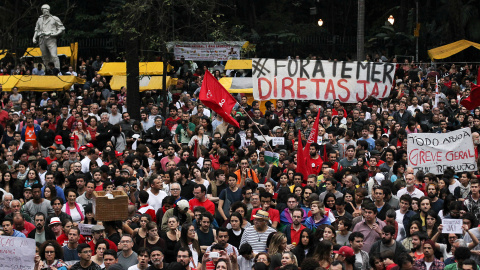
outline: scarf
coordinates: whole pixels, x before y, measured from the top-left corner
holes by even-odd
[[[79,205],[76,202],[75,204],[76,210],[77,210],[81,217],[81,220],[84,220],[84,216],[81,210],[80,209]],[[66,215],[67,213],[70,217],[71,215],[70,208],[67,201],[66,210]]]
[[[467,198],[470,192],[470,184],[469,184],[465,187],[462,185],[458,186],[460,187],[460,193],[462,198]]]

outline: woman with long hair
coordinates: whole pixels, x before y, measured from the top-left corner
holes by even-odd
[[[188,144],[188,145],[193,152],[195,149],[195,145],[198,147],[202,146],[209,147],[210,143],[210,139],[209,138],[205,133],[205,128],[201,125],[197,125],[197,126],[194,131],[194,137],[193,135]],[[200,154],[200,152],[198,148],[196,153]]]
[[[111,139],[110,139],[113,145],[114,149],[120,153],[122,153],[125,151],[126,147],[126,137],[122,130],[121,126],[118,124],[117,124],[112,127],[112,135]]]
[[[62,118],[58,120],[57,124],[56,135],[60,135],[64,144],[69,145],[70,139],[71,130],[68,127],[68,123],[67,119]],[[70,145],[71,146],[73,147],[73,145]]]
[[[282,253],[289,250],[287,250],[287,238],[285,234],[281,232],[277,232],[273,234],[273,235],[268,246],[268,254],[271,260],[271,264],[269,268],[274,269],[277,267],[281,266]]]
[[[9,147],[9,143],[14,140],[15,125],[13,122],[9,121],[6,125],[6,129],[4,132],[2,139],[2,147],[5,148]]]
[[[195,227],[190,223],[186,223],[182,225],[180,241],[177,244],[175,250],[177,250],[181,247],[190,249],[192,252],[192,259],[189,266],[194,268],[199,269],[201,268],[201,264],[202,252],[198,240],[197,240]]]
[[[422,230],[422,226],[421,222],[415,220],[410,223],[409,228],[406,228],[406,232],[407,236],[402,242],[402,244],[405,248],[407,250],[411,250],[413,247],[412,243],[412,239],[411,235],[416,232]]]
[[[203,184],[208,190],[208,186],[210,185],[210,182],[207,180],[203,178],[202,171],[196,166],[194,166],[191,171],[192,173],[193,178],[192,181],[193,181],[197,184]]]
[[[323,203],[324,203],[325,207],[331,210],[335,209],[336,196],[332,193],[327,193],[325,196]]]
[[[89,126],[86,128],[89,133],[91,138],[90,142],[94,143],[95,142],[96,142],[97,131],[98,125],[98,121],[96,117],[95,116],[91,116],[88,120]]]
[[[147,237],[142,240],[139,245],[139,247],[143,247],[146,248],[151,249],[156,246],[162,248],[160,249],[165,250],[166,247],[165,242],[159,235],[158,232],[158,228],[157,224],[153,221],[152,221],[148,223],[147,223],[146,227],[147,231]]]
[[[313,231],[315,231],[316,230],[318,226],[325,224],[331,224],[331,222],[327,214],[326,215],[325,207],[323,203],[319,201],[313,201],[311,204],[311,216],[305,219],[304,225],[309,229]]]
[[[244,232],[244,228],[242,228],[242,225],[244,221],[245,220],[241,214],[237,212],[233,212],[230,216],[230,221],[229,223],[231,228],[229,230],[228,228],[229,239],[229,243],[234,246],[238,249],[240,246],[241,239]]]
[[[127,142],[129,146],[130,147],[135,141],[136,139],[137,143],[137,144],[142,143],[143,143],[145,135],[145,132],[141,123],[137,120],[135,120],[132,125],[132,129],[131,129],[126,132]],[[138,135],[136,137],[138,136],[138,138],[135,138],[134,137],[134,135]]]
[[[174,216],[168,218],[167,222],[168,230],[167,232],[161,231],[160,234],[162,239],[164,239],[166,247],[165,252],[164,260],[168,263],[175,262],[176,260],[175,252],[175,248],[177,244],[180,240],[181,235],[181,231],[179,229],[179,221],[178,217]]]
[[[12,179],[12,175],[11,172],[7,171],[1,175],[1,177],[0,188],[4,190],[9,193],[13,193],[14,185],[14,179]]]
[[[99,239],[95,245],[95,255],[91,257],[92,261],[99,265],[101,267],[105,267],[104,262],[103,253],[110,248],[110,247],[109,243],[105,240],[103,239]]]
[[[323,229],[323,235],[322,240],[327,240],[331,242],[332,242],[332,244],[336,245],[336,232],[335,228],[331,225],[330,225],[324,224],[326,225],[322,225]]]
[[[150,215],[146,214],[142,214],[140,217],[139,221],[140,227],[139,227],[134,230],[133,231],[132,235],[134,239],[136,246],[140,246],[140,244],[147,236],[148,232],[147,228],[147,224],[151,222],[152,221],[152,217]]]
[[[54,198],[58,196],[57,195],[56,189],[54,185],[46,185],[44,189],[44,198],[50,201]]]
[[[305,258],[312,257],[314,253],[314,235],[313,231],[308,228],[305,228],[301,231],[300,236],[300,241],[295,247],[292,252],[294,253],[298,261],[298,264],[302,265],[301,264]]]
[[[202,117],[200,120],[200,126],[201,124],[204,128],[204,134],[210,138],[211,138],[213,137],[213,133],[211,121],[208,117]]]
[[[74,136],[75,140],[77,143],[77,147],[79,147],[85,145],[89,142],[91,141],[91,136],[89,131],[87,131],[87,128],[85,122],[82,120],[78,120],[80,121],[77,121],[75,130],[72,132],[72,136]]]
[[[326,240],[321,240],[323,241],[318,242],[313,257],[314,258],[318,261],[319,261],[320,267],[324,268],[325,269],[329,269],[332,261],[333,248],[333,244],[330,241]]]
[[[29,187],[31,188],[33,184],[37,184],[40,183],[40,179],[38,173],[34,170],[29,170],[27,174],[27,178],[26,178],[23,186],[24,188]]]

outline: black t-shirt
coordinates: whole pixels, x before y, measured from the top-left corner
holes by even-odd
[[[215,197],[219,197],[219,196],[221,192],[222,191],[229,186],[228,185],[225,181],[221,186],[217,185],[217,196]],[[207,194],[212,194],[212,187],[210,184],[207,189]]]

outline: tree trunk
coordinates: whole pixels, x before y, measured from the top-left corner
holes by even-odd
[[[358,0],[358,8],[357,29],[357,61],[362,61],[365,59],[364,50],[364,38],[365,18],[365,0]]]
[[[127,110],[130,115],[131,119],[140,120],[140,108],[141,102],[139,88],[139,59],[138,55],[139,51],[139,44],[137,38],[134,38],[126,32],[125,37],[126,67],[127,77]]]

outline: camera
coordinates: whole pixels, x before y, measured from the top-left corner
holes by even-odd
[[[209,258],[214,259],[221,257],[220,256],[218,252],[210,252],[209,257]]]

